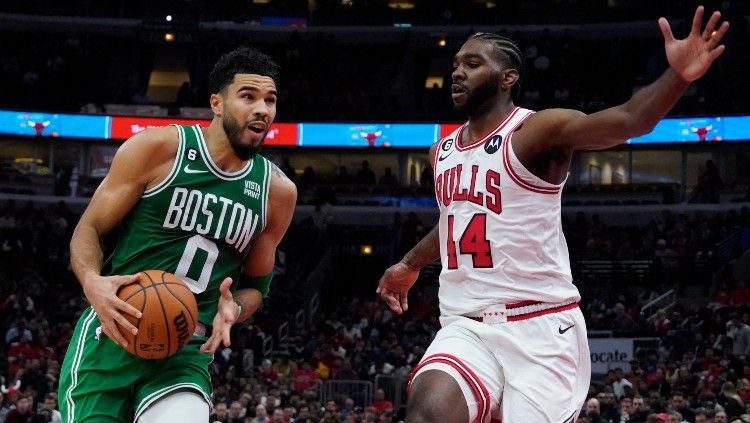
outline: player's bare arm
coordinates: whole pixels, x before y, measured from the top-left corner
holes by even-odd
[[[526,139],[533,138],[535,142],[527,142],[516,148],[545,150],[557,146],[565,146],[575,149],[603,149],[623,143],[630,138],[649,133],[659,121],[677,102],[691,82],[703,76],[712,64],[723,52],[725,47],[719,44],[730,27],[726,21],[717,26],[721,17],[718,11],[713,13],[702,31],[701,26],[704,8],[700,5],[695,13],[689,35],[683,39],[675,39],[668,22],[665,18],[660,18],[658,22],[665,41],[665,50],[670,67],[659,79],[636,93],[624,104],[588,115],[578,111],[563,109],[553,109],[542,111],[529,118],[524,128],[519,131],[519,136],[524,129],[532,133],[518,138]],[[528,151],[527,157],[534,155],[535,151]]]
[[[291,222],[293,216],[297,195],[296,187],[292,181],[288,179],[278,167],[272,164],[272,175],[269,189],[267,226],[254,242],[249,253],[243,269],[244,275],[251,278],[266,276],[273,271],[275,260],[276,250]],[[220,286],[221,295],[219,301],[218,311],[213,321],[213,331],[211,336],[201,348],[201,351],[213,353],[222,343],[226,346],[230,346],[230,329],[234,323],[246,321],[262,306],[263,294],[257,289],[251,288],[239,289],[233,293],[229,292],[233,280],[227,278]]]
[[[400,314],[408,310],[408,291],[416,281],[421,268],[435,261],[440,258],[439,235],[439,229],[437,224],[430,232],[397,263],[388,268],[380,279],[376,292],[396,314]],[[434,158],[438,143],[434,143],[430,148],[429,153],[430,159]]]
[[[114,158],[110,171],[97,189],[75,229],[70,243],[71,259],[71,266],[81,284],[86,297],[101,320],[103,333],[122,346],[127,342],[116,325],[135,334],[137,330],[121,313],[126,313],[140,318],[139,311],[118,298],[116,294],[119,287],[135,281],[137,277],[133,275],[123,275],[104,277],[100,275],[103,257],[101,242],[102,238],[118,225],[136,203],[145,190],[165,177],[172,165],[178,142],[176,129],[172,127],[165,127],[145,131],[134,136],[120,147]]]

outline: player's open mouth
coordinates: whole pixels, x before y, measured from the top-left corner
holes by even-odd
[[[264,132],[266,128],[266,124],[262,122],[253,122],[246,127],[251,131],[255,133],[260,134]]]

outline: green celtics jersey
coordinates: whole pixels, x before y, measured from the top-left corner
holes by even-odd
[[[174,164],[167,178],[146,191],[123,221],[123,232],[112,255],[105,264],[102,273],[106,275],[132,274],[143,270],[156,269],[174,273],[185,281],[195,295],[198,305],[200,322],[210,326],[217,311],[220,284],[227,277],[232,277],[236,284],[252,241],[266,226],[268,196],[272,164],[258,154],[240,171],[232,173],[223,172],[212,160],[200,127],[196,126],[176,126],[179,133],[179,146]]]

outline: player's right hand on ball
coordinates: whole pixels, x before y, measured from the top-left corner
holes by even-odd
[[[122,313],[127,313],[137,318],[141,318],[141,312],[118,297],[117,292],[120,287],[138,281],[138,275],[109,276],[97,276],[89,277],[84,285],[84,293],[100,320],[102,330],[108,337],[119,345],[125,347],[128,343],[120,328],[128,331],[135,335],[137,331],[136,327],[128,321]]]
[[[384,300],[391,310],[397,314],[401,314],[408,310],[408,291],[415,282],[420,272],[412,268],[403,262],[399,262],[389,267],[381,278],[376,292]]]

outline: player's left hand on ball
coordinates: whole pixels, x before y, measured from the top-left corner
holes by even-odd
[[[201,352],[214,354],[217,348],[222,344],[226,347],[231,346],[230,337],[230,330],[233,324],[236,322],[240,312],[238,304],[234,300],[230,288],[232,284],[232,278],[226,278],[220,286],[220,296],[218,304],[218,311],[212,322],[213,327],[211,336],[200,348]]]
[[[698,79],[706,73],[713,61],[724,52],[725,46],[719,44],[729,28],[729,23],[725,21],[716,28],[722,14],[717,11],[713,12],[702,32],[701,30],[704,7],[699,5],[694,16],[690,33],[685,39],[675,39],[673,35],[668,21],[662,17],[658,22],[665,40],[665,48],[669,64],[680,77],[689,82]]]

